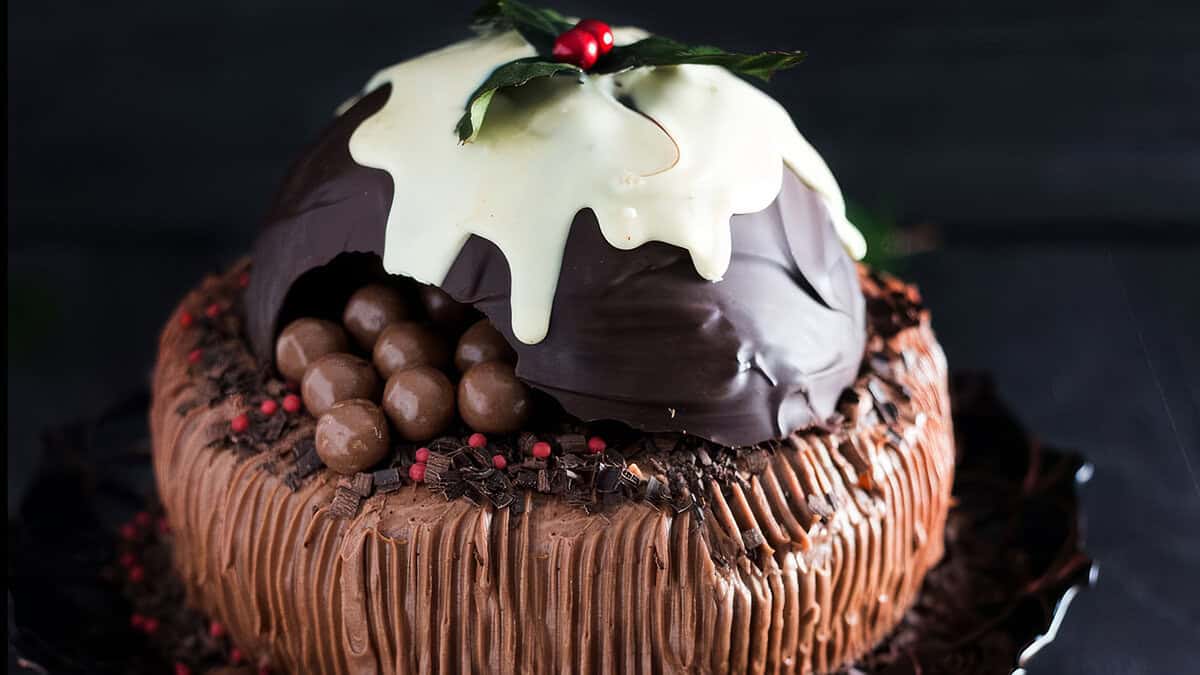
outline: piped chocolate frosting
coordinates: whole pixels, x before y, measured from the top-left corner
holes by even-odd
[[[713,283],[698,276],[686,250],[654,241],[630,250],[617,250],[605,240],[593,213],[585,208],[576,214],[567,240],[547,337],[532,346],[514,339],[509,308],[511,277],[506,257],[491,242],[476,236],[469,238],[440,286],[456,300],[477,306],[518,352],[517,376],[555,398],[567,411],[584,420],[614,419],[641,430],[687,432],[727,445],[745,445],[782,437],[794,430],[821,424],[833,411],[840,392],[853,381],[862,358],[865,334],[863,301],[853,265],[841,246],[824,200],[786,169],[779,196],[764,210],[731,218],[732,259],[722,281]],[[268,358],[288,290],[301,275],[347,252],[382,253],[394,185],[386,172],[361,166],[351,158],[347,143],[357,126],[380,109],[391,92],[387,85],[369,94],[343,114],[292,169],[253,251],[254,272],[247,296],[247,328],[259,358]]]

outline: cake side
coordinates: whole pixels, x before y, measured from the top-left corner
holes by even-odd
[[[236,269],[189,294],[162,334],[151,415],[156,478],[175,539],[176,563],[194,604],[227,626],[236,643],[286,672],[827,672],[859,656],[891,629],[911,603],[925,573],[940,557],[954,461],[944,357],[931,332],[927,313],[908,303],[898,309],[888,304],[915,293],[897,282],[863,274],[870,326],[864,370],[839,407],[842,420],[835,430],[797,433],[727,485],[711,481],[703,511],[665,509],[650,503],[627,501],[590,515],[562,498],[530,491],[520,494],[525,512],[444,498],[417,484],[369,497],[351,519],[334,515],[337,477],[323,470],[298,483],[286,480],[297,461],[290,448],[312,433],[312,418],[296,415],[263,453],[241,455],[222,444],[230,420],[252,405],[238,392],[208,405],[193,405],[205,383],[191,361],[198,337],[180,319],[238,295],[242,269]],[[245,365],[259,366],[242,344]]]

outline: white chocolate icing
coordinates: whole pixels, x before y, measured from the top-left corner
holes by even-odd
[[[730,216],[765,209],[779,194],[784,164],[824,199],[845,247],[857,259],[865,253],[865,240],[847,219],[841,193],[826,164],[796,129],[786,111],[770,97],[721,67],[692,65],[637,69],[613,75],[591,75],[580,81],[566,77],[538,80],[494,97],[482,128],[473,143],[459,145],[454,128],[471,93],[499,64],[536,53],[516,32],[462,42],[385,69],[374,76],[365,90],[392,84],[387,103],[353,132],[349,150],[357,163],[389,172],[395,187],[387,223],[383,263],[389,273],[407,275],[426,283],[440,284],[472,233],[498,246],[510,266],[512,328],[516,337],[527,344],[539,343],[547,333],[565,245],[574,216],[582,207],[594,210],[605,239],[617,249],[630,249],[653,240],[687,249],[699,276],[719,282],[729,265],[731,252]],[[638,29],[618,29],[617,44],[625,44],[646,35]]]

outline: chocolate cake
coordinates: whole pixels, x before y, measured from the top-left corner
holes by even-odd
[[[955,463],[944,359],[916,289],[853,261],[864,252],[831,174],[779,105],[736,75],[763,76],[799,60],[796,53],[732,54],[502,1],[486,4],[477,17],[481,36],[381,71],[294,166],[248,258],[187,294],[161,336],[151,412],[155,474],[188,602],[222,625],[247,660],[279,672],[830,672],[865,654],[898,624],[941,554]]]

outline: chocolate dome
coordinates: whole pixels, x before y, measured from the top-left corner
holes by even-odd
[[[728,445],[753,444],[822,422],[832,412],[839,394],[857,375],[865,340],[863,301],[853,265],[839,241],[825,201],[787,169],[779,195],[765,210],[732,217],[732,259],[722,281],[713,283],[698,276],[685,250],[655,241],[630,250],[619,250],[604,240],[595,216],[587,209],[577,212],[567,240],[547,337],[534,345],[514,339],[509,308],[510,275],[507,260],[493,243],[472,234],[440,286],[456,300],[476,305],[506,337],[518,353],[517,376],[557,399],[567,411],[585,420],[614,419],[647,431],[685,431]],[[388,173],[356,164],[347,148],[352,132],[386,102],[391,88],[385,85],[363,98],[337,119],[292,169],[253,251],[254,271],[247,297],[249,335],[260,357],[268,357],[284,301],[292,284],[305,272],[326,264],[345,251],[382,253],[394,186]]]

